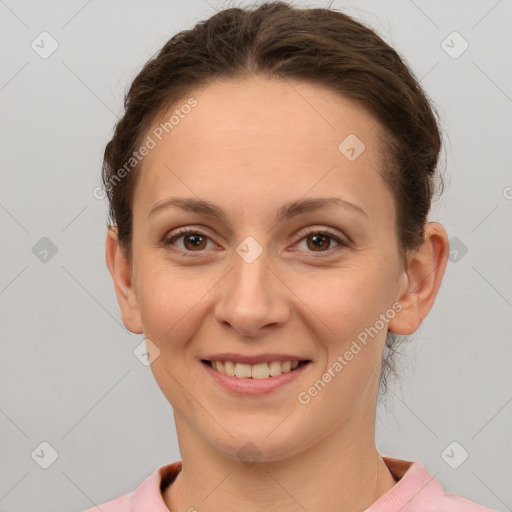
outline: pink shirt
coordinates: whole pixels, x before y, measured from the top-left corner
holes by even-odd
[[[382,456],[384,461],[397,481],[394,487],[383,495],[363,512],[496,512],[491,509],[478,504],[463,497],[444,492],[440,482],[429,474],[421,463],[390,458]],[[176,476],[182,465],[181,460],[163,466],[157,469],[142,482],[136,490],[100,505],[101,512],[169,512],[161,494],[161,484],[168,485]],[[83,512],[99,512],[96,506]]]

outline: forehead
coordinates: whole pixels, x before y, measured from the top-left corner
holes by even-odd
[[[134,197],[134,216],[146,216],[153,205],[171,196],[198,197],[238,209],[237,213],[256,208],[263,210],[305,196],[338,196],[362,206],[371,215],[393,215],[392,199],[381,177],[383,171],[379,137],[380,127],[374,117],[358,104],[325,87],[302,81],[269,80],[260,78],[242,80],[216,80],[204,90],[194,92],[161,115],[148,133],[156,144],[143,161],[142,174]],[[196,102],[194,107],[180,108],[190,103],[190,96]]]

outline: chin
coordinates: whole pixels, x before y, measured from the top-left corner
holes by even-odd
[[[258,430],[258,435],[251,432],[244,432],[240,431],[232,437],[226,435],[223,440],[215,439],[210,441],[210,446],[221,455],[231,459],[238,460],[243,463],[248,467],[251,467],[257,463],[281,461],[297,455],[305,449],[305,440],[301,440],[291,434],[284,429],[279,433],[275,432],[268,435],[267,431],[264,431],[260,428],[253,430]]]

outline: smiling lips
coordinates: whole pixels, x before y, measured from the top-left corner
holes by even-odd
[[[266,379],[270,377],[277,377],[284,373],[288,373],[307,363],[312,361],[289,354],[262,354],[254,356],[249,356],[233,353],[223,353],[209,356],[201,361],[221,374],[230,377],[236,377],[242,379],[252,378],[253,379]]]
[[[281,361],[274,360],[269,363],[265,362],[255,364],[251,364],[229,361],[206,361],[210,366],[222,374],[232,377],[244,378],[263,379],[270,377],[275,377],[297,368],[301,362],[297,360],[291,361],[290,360],[281,362]]]
[[[300,377],[311,366],[312,360],[289,354],[261,354],[257,356],[245,356],[233,353],[223,353],[209,356],[200,361],[212,378],[214,382],[218,384],[225,390],[236,395],[253,396],[261,396],[283,387]]]

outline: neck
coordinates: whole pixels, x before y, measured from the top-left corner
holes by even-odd
[[[215,511],[232,512],[243,510],[247,512],[287,510],[314,510],[318,512],[330,512],[335,509],[353,512],[363,512],[397,483],[375,447],[373,431],[365,432],[354,427],[351,433],[337,431],[312,447],[289,458],[276,461],[260,461],[252,466],[221,455],[188,429],[183,436],[184,426],[176,416],[176,422],[182,458],[182,470],[171,485],[164,490],[163,499],[171,512],[194,510],[205,512]]]

